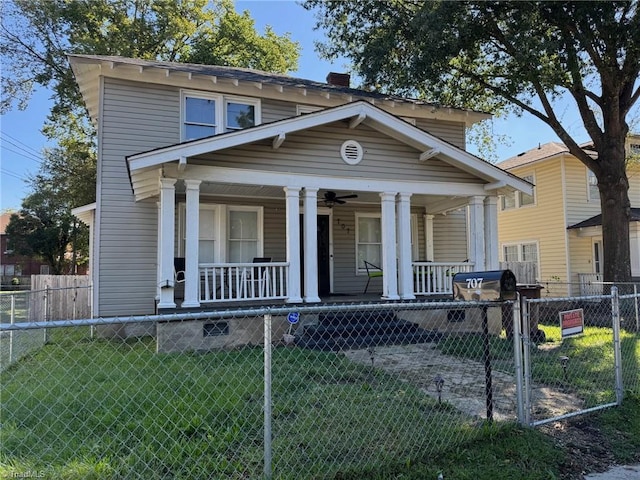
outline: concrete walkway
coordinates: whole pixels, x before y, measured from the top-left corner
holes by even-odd
[[[586,475],[584,480],[640,480],[640,465],[633,466],[617,466],[612,468],[605,472]]]

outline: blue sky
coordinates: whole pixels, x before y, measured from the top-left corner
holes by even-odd
[[[37,172],[42,148],[47,146],[46,141],[40,132],[51,105],[49,92],[41,89],[34,96],[25,111],[14,110],[0,117],[1,148],[0,161],[1,170],[0,175],[0,210],[19,208],[22,199],[29,191],[24,182],[29,175]],[[320,60],[314,49],[314,41],[322,40],[322,32],[312,30],[315,23],[312,12],[308,12],[294,1],[288,0],[256,0],[252,1],[236,1],[236,9],[240,11],[249,10],[255,21],[257,30],[262,33],[266,25],[270,25],[278,35],[289,32],[293,40],[300,43],[302,49],[298,72],[292,72],[293,76],[324,82],[328,72],[333,71],[342,72],[347,71],[348,66],[344,60],[331,63]],[[518,118],[510,118],[494,121],[493,130],[496,134],[507,135],[510,139],[511,145],[503,145],[498,148],[498,158],[502,160],[546,142],[557,141],[557,137],[546,124],[528,115]],[[570,132],[576,135],[578,142],[587,140],[574,113],[568,110],[564,116]]]

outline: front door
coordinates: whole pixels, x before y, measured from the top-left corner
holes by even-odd
[[[318,296],[324,296],[329,295],[331,291],[330,264],[330,215],[318,214],[317,219],[317,253],[318,265],[317,269],[318,289]],[[304,292],[304,231],[301,230],[300,238],[301,264],[301,274],[302,288]],[[303,225],[303,217],[301,214],[300,219],[300,224]]]

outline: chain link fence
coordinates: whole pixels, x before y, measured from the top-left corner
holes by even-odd
[[[30,322],[72,319],[91,317],[91,286],[75,286],[64,288],[46,288],[41,290],[19,291],[0,291],[0,324],[10,324]],[[48,332],[46,328],[38,329],[0,331],[0,371],[37,349],[42,347],[48,340]]]
[[[273,478],[277,479],[390,477],[401,465],[434,458],[480,436],[487,421],[515,421],[522,418],[525,408],[523,352],[519,327],[519,309],[508,303],[440,302],[374,303],[279,307],[141,317],[0,324],[1,334],[48,330],[48,343],[0,373],[2,396],[0,458],[0,477],[101,478]],[[552,328],[559,328],[540,314],[539,327],[547,336],[548,349],[532,355],[531,387],[544,386],[551,397],[585,386],[575,386],[579,364],[584,384],[604,385],[602,394],[592,392],[585,405],[611,401],[611,357],[608,349],[601,366],[592,370],[579,358],[593,356],[596,346],[577,344],[566,351],[569,360],[566,376],[558,360]],[[637,331],[621,333],[626,388],[640,389],[637,377],[639,356]],[[611,333],[596,333],[596,341]]]

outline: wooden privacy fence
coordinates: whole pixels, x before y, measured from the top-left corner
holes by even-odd
[[[90,277],[86,275],[31,275],[31,283],[32,287],[29,304],[29,321],[54,320],[92,318],[91,290]]]

